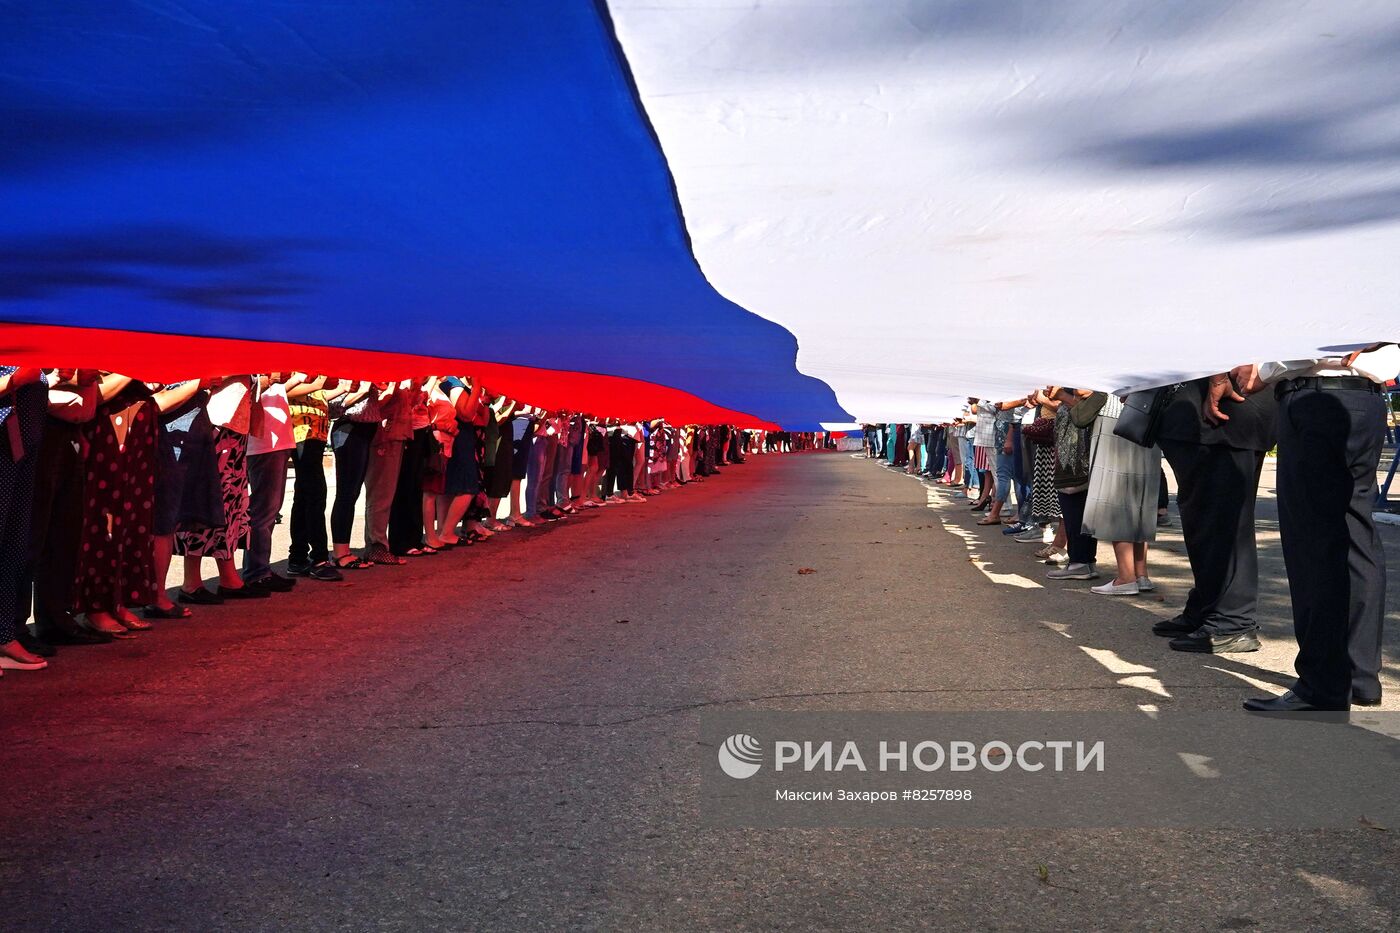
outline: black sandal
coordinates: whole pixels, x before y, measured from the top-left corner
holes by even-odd
[[[171,608],[163,609],[155,605],[150,605],[143,608],[143,616],[148,619],[171,620],[187,619],[193,617],[193,612],[185,606],[172,604]]]
[[[373,566],[373,564],[365,561],[353,554],[345,554],[333,559],[332,564],[337,568],[343,570],[359,570],[366,569]]]

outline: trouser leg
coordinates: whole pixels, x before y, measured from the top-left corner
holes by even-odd
[[[1193,585],[1182,614],[1193,623],[1207,626],[1214,634],[1229,635],[1257,629],[1258,563],[1255,530],[1255,501],[1264,455],[1260,452],[1163,440],[1160,445],[1177,478],[1182,533],[1193,575]]]
[[[364,530],[365,546],[371,549],[389,549],[388,524],[403,457],[404,442],[400,440],[376,440],[368,460],[365,485],[366,493],[365,526]]]
[[[249,520],[249,536],[243,562],[243,580],[251,582],[267,576],[272,572],[270,567],[273,529],[277,515],[283,503],[285,491],[287,452],[283,450],[256,454],[247,457],[247,470],[250,487]]]
[[[1066,533],[1069,564],[1096,564],[1097,540],[1093,537],[1082,532],[1083,520],[1087,502],[1087,489],[1073,493],[1058,493]]]
[[[1382,428],[1383,404],[1380,394],[1358,390],[1306,390],[1284,394],[1279,407],[1278,496],[1281,535],[1293,606],[1295,633],[1299,646],[1295,692],[1316,706],[1345,707],[1353,690],[1366,697],[1379,696],[1380,645],[1384,606],[1385,570],[1381,543],[1372,516]]]
[[[426,446],[429,438],[428,429],[420,429],[404,446],[390,510],[388,533],[389,548],[393,554],[401,555],[421,545],[424,531],[422,520],[422,470]],[[508,470],[510,465],[508,458],[504,465],[498,462],[497,468]],[[509,448],[499,456],[509,457]]]
[[[293,466],[295,474],[290,524],[291,543],[288,560],[293,564],[320,563],[329,559],[329,547],[326,522],[327,486],[324,468],[325,441],[309,439],[296,445],[293,455]]]

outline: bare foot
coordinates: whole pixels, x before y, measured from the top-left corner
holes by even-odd
[[[125,607],[119,607],[115,613],[116,620],[128,630],[139,631],[149,630],[153,627],[150,623],[139,617]]]

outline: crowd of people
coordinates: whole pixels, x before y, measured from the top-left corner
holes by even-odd
[[[1299,650],[1295,686],[1281,697],[1249,700],[1245,708],[1257,711],[1340,710],[1379,703],[1386,564],[1373,517],[1377,468],[1388,426],[1384,388],[1400,371],[1400,347],[1387,343],[1342,356],[1239,366],[1230,372],[1157,390],[1150,443],[1118,429],[1125,400],[1100,391],[1051,385],[1007,401],[971,397],[961,416],[942,423],[863,425],[865,454],[953,491],[987,525],[1030,546],[1052,581],[1095,581],[1090,592],[1112,598],[1153,591],[1147,553],[1159,527],[1171,524],[1164,458],[1175,474],[1181,528],[1194,583],[1179,614],[1152,626],[1177,651],[1220,654],[1258,651],[1258,552],[1255,531],[1255,500],[1266,455],[1277,448],[1277,489],[1280,530]],[[1112,542],[1113,571],[1099,571],[1099,543]]]
[[[570,410],[544,410],[489,391],[478,379],[433,375],[385,383],[298,372],[229,376],[154,385],[111,372],[0,366],[0,671],[45,669],[57,645],[97,644],[135,637],[159,621],[189,618],[203,606],[274,596],[306,580],[324,582],[469,546],[511,529],[559,521],[586,509],[637,502],[708,476],[753,454],[832,447],[833,436],[601,418]],[[1390,343],[1340,357],[1251,365],[1161,390],[1150,443],[1119,429],[1125,400],[1085,388],[1048,386],[1009,400],[970,398],[962,416],[943,423],[864,425],[865,452],[963,496],[979,520],[1030,546],[1052,581],[1097,581],[1090,591],[1110,598],[1151,592],[1148,547],[1169,517],[1164,458],[1176,476],[1178,511],[1194,584],[1180,613],[1153,626],[1178,651],[1221,653],[1258,651],[1258,564],[1253,507],[1266,454],[1277,447],[1279,519],[1299,647],[1297,683],[1284,697],[1251,700],[1251,710],[1329,710],[1379,702],[1385,575],[1380,540],[1371,514],[1386,420],[1383,386],[1400,371],[1400,347]],[[274,568],[273,530],[285,518],[290,538],[284,573]],[[1099,542],[1112,542],[1112,572],[1099,571]],[[352,547],[352,527],[363,514],[362,546]],[[333,457],[334,496],[326,480],[326,451]],[[164,586],[178,556],[181,585]]]
[[[733,425],[674,425],[658,420],[627,422],[563,410],[544,410],[489,391],[481,382],[459,376],[431,376],[384,383],[297,372],[230,376],[156,385],[111,372],[0,366],[0,670],[44,670],[56,646],[106,643],[135,637],[161,620],[189,619],[201,607],[286,593],[302,580],[330,582],[379,566],[392,566],[474,544],[511,529],[556,522],[587,509],[644,501],[669,489],[704,480],[754,454],[808,449],[829,443],[826,435],[739,429]],[[290,538],[284,573],[274,569],[273,527],[285,519]],[[165,583],[176,557],[182,584],[167,591]],[[363,541],[353,548],[352,528],[363,514]],[[330,496],[325,458],[333,456],[334,496]],[[213,563],[212,586],[205,583],[206,560]],[[290,508],[283,511],[291,473]]]
[[[1141,447],[1113,433],[1123,401],[1105,393],[1050,385],[1017,399],[997,401],[969,397],[964,416],[944,424],[865,425],[866,454],[887,459],[891,465],[930,478],[970,501],[970,510],[983,514],[976,524],[999,527],[1018,542],[1041,545],[1032,555],[1053,567],[1045,575],[1052,580],[1095,580],[1102,577],[1097,565],[1097,541],[1113,541],[1114,576],[1090,591],[1105,596],[1133,595],[1155,589],[1147,570],[1147,546],[1155,537],[1157,527],[1169,523],[1167,484],[1159,449]]]

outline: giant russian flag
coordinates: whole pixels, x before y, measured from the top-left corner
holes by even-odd
[[[0,355],[7,361],[90,363],[152,375],[297,367],[373,375],[451,368],[480,374],[494,390],[605,414],[811,426],[821,421],[930,419],[951,413],[963,395],[1010,397],[1047,382],[1110,389],[1165,382],[1253,360],[1295,358],[1399,337],[1400,9],[1392,2],[1077,0],[417,0],[13,1],[0,6],[0,323]]]
[[[223,0],[23,0],[0,4],[0,322],[0,355],[8,362],[82,363],[151,376],[296,368],[367,376],[449,371],[479,373],[495,391],[606,415],[802,426],[845,417],[828,386],[795,370],[796,343],[790,332],[718,295],[695,265],[666,162],[639,103],[606,15],[588,0],[326,0],[230,2]]]

